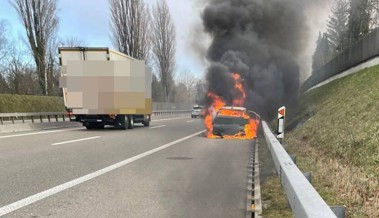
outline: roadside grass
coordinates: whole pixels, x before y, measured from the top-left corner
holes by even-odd
[[[62,97],[50,96],[42,96],[20,95],[4,94],[0,94],[0,113],[28,112],[64,112],[64,103]]]
[[[379,86],[379,65],[332,82],[309,92],[301,96],[297,108],[292,108],[288,124],[293,130],[287,134],[286,143],[290,152],[297,154],[298,166],[303,171],[311,171],[313,175],[313,184],[322,197],[326,200],[329,205],[347,205],[347,217],[379,217]]]
[[[261,185],[262,193],[262,218],[289,218],[294,217],[290,207],[286,196],[284,192],[280,183],[279,179],[280,178],[276,175],[270,177]]]
[[[262,131],[259,135],[258,143],[259,147],[259,165],[261,190],[262,210],[262,218],[290,218],[294,216],[288,202],[286,195],[283,190],[278,176],[276,173],[275,167],[269,150],[266,143]]]

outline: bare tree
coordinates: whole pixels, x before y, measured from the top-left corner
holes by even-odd
[[[147,60],[150,48],[150,44],[148,35],[150,19],[149,15],[149,11],[145,4],[142,0],[109,0],[111,16],[112,39],[115,46],[118,50],[130,56],[140,60]]]
[[[4,69],[6,73],[8,81],[10,92],[16,94],[41,94],[40,90],[38,89],[38,85],[37,80],[35,77],[35,70],[31,65],[32,61],[29,56],[26,48],[20,40],[14,40],[9,43],[7,47],[7,55],[4,59],[4,64],[5,68]]]
[[[9,93],[9,88],[6,78],[5,71],[6,73],[5,64],[5,59],[7,50],[6,47],[8,43],[7,42],[6,32],[7,30],[7,24],[5,20],[0,20],[0,94]]]
[[[152,49],[153,51],[155,64],[158,70],[162,85],[164,94],[164,101],[168,103],[171,90],[174,84],[173,79],[173,74],[175,66],[176,39],[176,30],[172,19],[170,13],[166,0],[157,1],[157,2],[153,9],[152,36]]]
[[[68,37],[64,39],[61,39],[59,43],[59,46],[68,47],[86,47],[87,45],[87,43],[86,43],[82,40],[76,37],[72,36],[70,37]]]
[[[153,72],[152,77],[152,98],[154,102],[161,102],[163,98],[162,96],[163,94],[162,87],[160,82],[156,75]]]
[[[178,74],[177,75],[176,81],[179,83],[183,83],[189,90],[193,90],[195,87],[197,82],[197,78],[195,77],[191,71],[187,70],[183,70]]]
[[[12,0],[11,3],[18,13],[21,19],[27,34],[27,38],[32,52],[35,64],[36,64],[38,81],[40,87],[46,96],[51,93],[52,81],[47,79],[52,77],[52,75],[48,75],[49,71],[47,69],[47,54],[48,46],[57,29],[59,21],[56,15],[57,5],[57,0]]]
[[[204,78],[198,80],[196,86],[196,91],[195,102],[199,104],[205,104],[205,102],[204,102],[207,91],[206,82],[205,83],[206,79]]]
[[[5,57],[7,49],[6,50],[7,42],[6,32],[7,30],[7,24],[5,20],[0,20],[0,64],[4,57]]]
[[[182,96],[182,98],[179,102],[193,103],[195,102],[196,94],[196,86],[198,82],[198,80],[189,70],[185,70],[180,72],[177,76],[176,81],[177,85],[176,88],[181,88],[177,91],[176,95],[179,96],[178,95]],[[183,92],[184,90],[184,93],[180,93]]]

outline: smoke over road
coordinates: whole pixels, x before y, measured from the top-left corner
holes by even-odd
[[[229,105],[239,94],[233,88],[235,82],[230,74],[235,72],[241,75],[247,96],[245,104],[247,108],[257,112],[266,119],[271,118],[276,115],[276,111],[279,106],[292,104],[296,99],[299,86],[299,64],[297,60],[305,46],[309,37],[309,30],[306,24],[305,12],[311,0],[210,0],[202,14],[204,29],[212,38],[212,42],[208,50],[207,57],[211,63],[207,73],[208,91],[220,95]]]

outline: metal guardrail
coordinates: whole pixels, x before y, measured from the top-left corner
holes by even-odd
[[[25,120],[31,119],[33,124],[35,121],[35,119],[39,119],[42,124],[43,120],[43,119],[47,118],[49,123],[50,121],[51,123],[51,118],[55,118],[56,122],[58,122],[58,118],[61,117],[62,117],[63,121],[65,121],[67,116],[67,114],[63,112],[37,112],[33,113],[0,113],[0,124],[3,125],[5,120],[12,121],[12,124],[16,123],[15,122],[15,120],[22,120],[22,123],[25,123]]]
[[[21,120],[23,124],[24,122],[25,124],[25,120],[31,120],[33,124],[34,122],[35,124],[35,120],[39,120],[42,124],[44,119],[45,119],[49,120],[46,122],[51,122],[52,118],[53,119],[57,122],[59,122],[59,118],[62,118],[63,121],[66,121],[66,117],[69,120],[68,116],[66,112],[36,112],[34,113],[0,113],[0,124],[3,125],[5,121],[11,121],[14,125],[16,120]],[[178,114],[189,113],[192,111],[190,110],[155,110],[157,111],[153,111],[153,115],[160,116],[165,115]]]
[[[338,218],[334,213],[298,168],[291,158],[269,128],[266,122],[262,122],[262,125],[266,141],[270,151],[284,191],[285,191],[293,212],[295,218]]]
[[[178,114],[190,113],[192,111],[190,110],[155,110],[154,112],[153,110],[153,115],[163,115]]]

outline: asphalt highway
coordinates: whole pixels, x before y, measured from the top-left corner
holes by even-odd
[[[155,118],[150,127],[137,126],[131,130],[119,130],[108,128],[101,130],[87,130],[83,127],[7,134],[0,134],[0,217],[26,217],[30,218],[49,217],[188,217],[246,217],[246,199],[248,176],[248,165],[249,153],[253,142],[249,140],[234,140],[208,139],[203,136],[204,126],[201,119],[193,119],[186,117]]]

